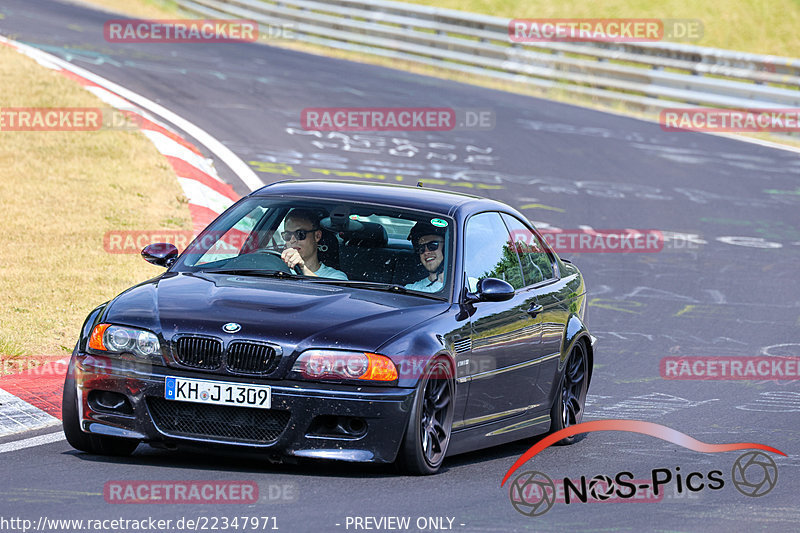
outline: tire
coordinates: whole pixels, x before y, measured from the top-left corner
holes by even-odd
[[[80,425],[78,402],[73,371],[75,362],[71,362],[65,380],[62,398],[62,425],[68,443],[75,449],[94,454],[112,456],[129,456],[137,448],[139,441],[135,440],[89,434],[82,431]]]
[[[585,407],[589,376],[587,348],[583,341],[578,341],[571,352],[566,364],[559,383],[558,391],[551,410],[551,433],[581,423]],[[569,445],[582,439],[585,434],[578,434],[561,440],[555,444],[562,445]]]
[[[433,361],[426,370],[418,385],[404,438],[398,457],[398,464],[403,472],[413,475],[431,475],[438,472],[446,454],[450,438],[454,411],[455,389],[452,369],[448,361],[440,358]]]

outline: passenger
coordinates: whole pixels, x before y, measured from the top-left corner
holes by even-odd
[[[405,289],[427,292],[438,292],[444,287],[444,241],[445,229],[438,227],[426,222],[418,222],[411,230],[408,238],[414,246],[415,253],[417,253],[423,266],[430,273],[426,277],[414,283],[405,285]]]
[[[346,280],[347,277],[345,273],[321,263],[318,257],[318,246],[322,236],[322,231],[317,222],[318,218],[309,210],[301,209],[292,209],[284,220],[284,230],[281,234],[287,248],[282,252],[281,257],[291,270],[296,266],[300,266],[304,275]]]

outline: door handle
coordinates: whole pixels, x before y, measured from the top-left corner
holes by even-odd
[[[535,304],[528,308],[526,312],[533,318],[534,318],[540,313],[543,311],[543,306],[539,304]]]

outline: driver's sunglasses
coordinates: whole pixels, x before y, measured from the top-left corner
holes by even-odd
[[[316,229],[306,230],[301,229],[294,231],[285,231],[281,232],[281,236],[284,241],[287,242],[294,236],[297,241],[302,241],[306,239],[307,235],[317,230]]]
[[[435,240],[419,245],[415,250],[417,254],[421,254],[425,253],[427,247],[427,251],[434,251],[438,250],[443,241],[438,240]]]

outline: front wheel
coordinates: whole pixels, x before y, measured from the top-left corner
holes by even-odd
[[[62,399],[62,425],[68,443],[75,449],[89,453],[112,456],[129,456],[137,447],[139,442],[135,440],[88,434],[81,430],[78,407],[78,399],[71,364],[65,381]]]
[[[397,461],[405,472],[415,475],[431,475],[438,471],[445,457],[450,438],[454,409],[454,387],[453,374],[449,363],[443,359],[436,359],[427,369],[419,383],[406,431]]]
[[[588,386],[588,356],[585,344],[578,340],[569,356],[551,412],[551,433],[581,423],[584,410]],[[556,444],[563,445],[569,445],[583,438],[581,434],[563,438]]]

